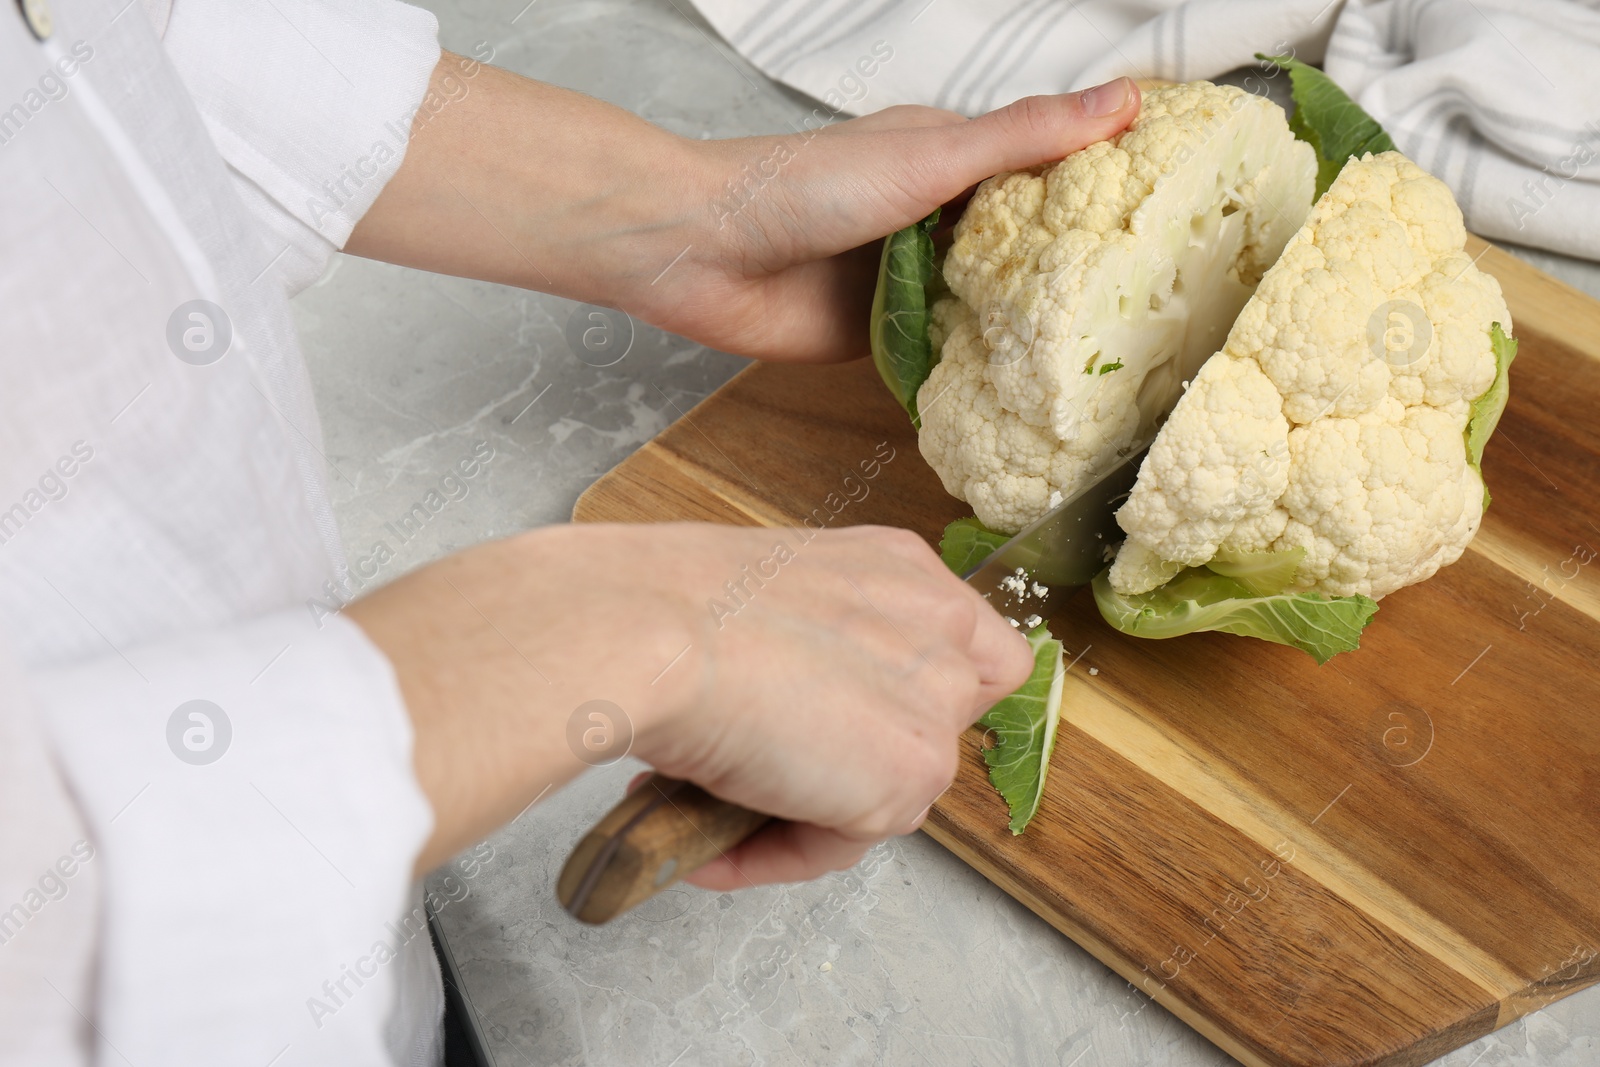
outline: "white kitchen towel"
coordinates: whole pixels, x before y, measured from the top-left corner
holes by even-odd
[[[1472,229],[1488,237],[1600,260],[1600,0],[1028,0],[693,0],[731,45],[765,73],[824,102],[819,119],[913,102],[975,115],[1025,95],[1078,89],[1122,75],[1179,81],[1212,78],[1254,62],[1254,53],[1289,54],[1320,65],[1388,129],[1400,149],[1451,185]]]

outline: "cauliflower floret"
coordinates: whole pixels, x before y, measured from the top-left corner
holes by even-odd
[[[1045,513],[1053,494],[1071,495],[1153,432],[1204,360],[1217,349],[1256,285],[1310,210],[1316,166],[1312,148],[1294,139],[1280,107],[1241,90],[1199,82],[1149,91],[1137,121],[1117,138],[1090,146],[1055,164],[997,176],[981,185],[958,223],[943,271],[953,295],[934,307],[932,337],[942,358],[918,393],[922,452],[952,494],[972,504],[980,521],[995,529],[1013,532]],[[1001,429],[983,433],[973,415],[978,408]],[[960,316],[971,325],[960,331],[948,327]]]
[[[944,337],[943,356],[917,397],[923,421],[919,447],[935,471],[939,472],[947,493],[971,501],[984,523],[1016,529],[1047,509],[1050,492],[1049,467],[1055,451],[1049,435],[1001,406],[986,377],[987,357],[971,309],[959,301],[946,299],[932,308],[933,328]]]
[[[1143,593],[1163,583],[1176,565],[1201,565],[1222,554],[1305,549],[1293,589],[1342,596],[1361,594],[1375,598],[1427,578],[1460,556],[1480,524],[1484,503],[1482,478],[1468,461],[1464,433],[1472,404],[1497,377],[1490,324],[1512,325],[1498,285],[1465,255],[1463,218],[1447,187],[1395,151],[1348,162],[1239,316],[1223,349],[1205,365],[1154,442],[1119,521],[1129,536],[1109,575],[1112,588],[1123,594]]]
[[[1288,486],[1290,425],[1283,413],[1283,400],[1271,381],[1253,361],[1214,358],[1204,365],[1151,447],[1135,489],[1117,517],[1124,528],[1161,532],[1162,536],[1134,538],[1156,558],[1185,566],[1197,566],[1212,560],[1219,545],[1244,519],[1271,515]],[[1281,532],[1285,523],[1279,520],[1275,533]]]

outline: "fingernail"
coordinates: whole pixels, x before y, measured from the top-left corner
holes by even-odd
[[[1127,78],[1123,77],[1083,91],[1080,98],[1085,114],[1092,117],[1104,117],[1115,113],[1125,105],[1129,98],[1129,83]]]

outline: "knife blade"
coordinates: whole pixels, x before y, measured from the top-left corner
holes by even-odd
[[[1148,448],[1137,449],[1005,543],[964,576],[965,580],[998,607],[996,594],[1009,595],[1007,579],[1024,574],[1030,584],[1036,582],[1053,589],[1087,585],[1109,560],[1109,550],[1123,539],[1114,514],[1131,491]]]
[[[557,882],[557,898],[570,914],[587,924],[605,923],[644,901],[717,856],[731,850],[770,821],[770,817],[716,797],[687,782],[653,774],[591,829],[571,853]],[[1147,449],[1141,447],[1012,538],[963,577],[1003,614],[1018,616],[1031,595],[1042,607],[1044,597],[1032,592],[1036,583],[1050,590],[1086,585],[1105,565],[1121,534],[1113,515],[1132,488]]]

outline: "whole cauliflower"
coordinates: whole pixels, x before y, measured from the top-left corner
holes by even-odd
[[[1474,401],[1486,394],[1502,372],[1491,335],[1496,322],[1509,335],[1512,323],[1498,284],[1465,254],[1463,217],[1447,187],[1395,151],[1349,160],[1240,313],[1221,351],[1203,365],[1156,438],[1118,520],[1128,536],[1108,576],[1112,590],[1127,596],[1157,589],[1184,568],[1293,552],[1299,559],[1289,590],[1376,598],[1427,578],[1459,557],[1479,526],[1487,496],[1466,438]]]
[[[1139,118],[1127,131],[1054,164],[993,177],[980,186],[957,226],[943,269],[952,296],[933,305],[929,334],[940,360],[917,393],[921,451],[951,494],[972,504],[980,521],[996,530],[1013,533],[1086,484],[1153,432],[1202,363],[1218,349],[1236,317],[1310,210],[1317,167],[1314,149],[1292,136],[1282,108],[1239,89],[1199,82],[1148,91]],[[1382,388],[1375,375],[1339,411]],[[1307,370],[1303,390],[1321,389],[1324,379]]]

